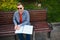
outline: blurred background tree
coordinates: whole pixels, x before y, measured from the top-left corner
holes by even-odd
[[[16,5],[18,1],[16,0],[0,0],[0,11],[11,11],[16,10]]]
[[[29,0],[31,1],[27,0],[0,0],[0,11],[14,11],[18,9],[16,9],[16,5],[18,2],[22,2],[24,4],[25,8],[25,9],[29,10],[30,9],[41,9],[37,7],[37,4],[35,7],[36,0]]]
[[[18,2],[22,2],[24,5],[25,9],[30,10],[36,9],[34,10],[41,9],[46,9],[47,10],[48,20],[50,22],[60,22],[60,0],[0,0],[0,11],[6,11],[4,12],[9,11],[16,11],[17,10],[16,5]],[[41,7],[39,6],[38,8],[38,3],[40,5],[41,3]]]

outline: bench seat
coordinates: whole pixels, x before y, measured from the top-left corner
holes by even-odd
[[[0,25],[0,36],[4,36],[15,35],[14,30],[15,32],[13,24],[8,24],[10,25]]]

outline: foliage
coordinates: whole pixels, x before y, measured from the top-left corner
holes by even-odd
[[[16,5],[18,1],[14,0],[0,0],[0,11],[11,11],[16,10]]]
[[[24,3],[25,9],[29,10],[34,9],[42,9],[46,8],[47,9],[48,21],[51,22],[60,22],[60,0],[34,0],[36,1],[31,0],[31,2],[30,4],[28,0],[0,0],[0,11],[13,11],[17,10],[16,5],[19,1],[22,1],[23,5]],[[39,3],[43,4],[42,5],[42,7],[38,7],[36,4],[36,2]],[[25,1],[26,1],[26,2],[25,3]]]
[[[48,1],[50,0],[45,0],[43,4],[43,7],[47,7],[48,19],[49,22],[60,22],[60,0],[52,0]]]

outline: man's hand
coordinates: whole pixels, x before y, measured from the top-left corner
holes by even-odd
[[[17,25],[15,25],[15,30],[19,30],[21,28]]]

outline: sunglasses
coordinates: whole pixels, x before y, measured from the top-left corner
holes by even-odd
[[[21,8],[16,8],[19,9],[23,9]]]

